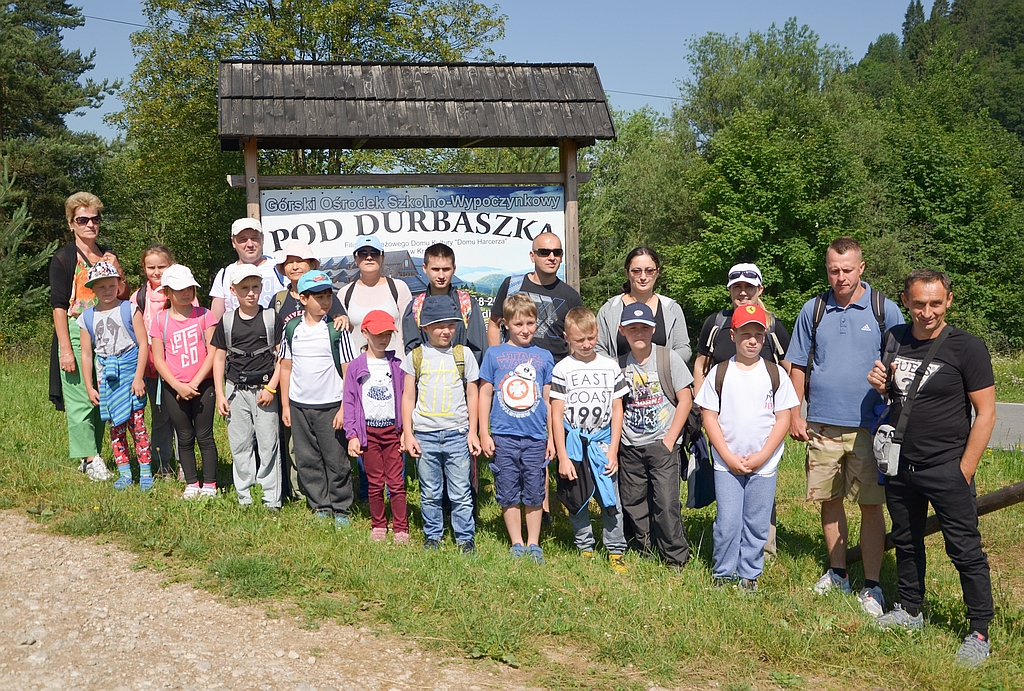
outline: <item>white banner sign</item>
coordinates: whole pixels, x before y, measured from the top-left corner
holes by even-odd
[[[486,297],[494,295],[505,276],[533,271],[529,256],[533,238],[544,232],[553,232],[564,241],[564,195],[562,186],[530,187],[392,188],[289,190],[261,190],[261,212],[266,252],[277,252],[289,238],[308,243],[338,288],[358,276],[352,254],[355,241],[362,236],[373,235],[380,240],[385,252],[384,273],[406,281],[414,295],[425,290],[427,281],[422,269],[424,249],[438,242],[450,245],[456,256],[455,286],[470,290],[486,305]]]

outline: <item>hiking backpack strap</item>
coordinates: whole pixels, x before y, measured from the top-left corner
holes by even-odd
[[[301,321],[302,317],[297,316],[287,322],[284,327],[284,335],[289,349],[289,353],[293,353],[293,343],[292,343],[295,331]]]
[[[677,406],[676,390],[673,381],[671,369],[671,349],[666,346],[653,345],[656,362],[656,368],[662,393],[673,407]]]
[[[473,298],[467,291],[457,290],[457,294],[460,311],[465,328],[468,330],[470,318],[472,313],[473,302]]]
[[[415,379],[418,384],[421,375],[423,355],[422,344],[413,349],[410,353],[412,359]]]
[[[393,299],[397,306],[399,299],[399,294],[397,286],[393,278],[389,276],[385,276],[386,280],[388,284]]]
[[[276,324],[277,315],[275,311],[264,309],[262,312],[266,334],[268,349],[273,349],[276,345],[274,337],[274,331]]]
[[[343,372],[339,345],[341,338],[341,332],[335,328],[332,320],[326,320],[330,340],[331,354],[338,374],[343,377]]]
[[[887,330],[885,319],[885,295],[879,291],[877,291],[873,288],[870,288],[870,300],[873,314],[878,325],[880,336],[880,354],[885,346],[885,335]]]
[[[122,300],[119,308],[122,321],[130,337],[137,347],[138,345],[138,340],[134,329],[132,309],[132,303],[128,300]]]
[[[808,354],[808,358],[805,370],[805,400],[809,399],[809,382],[813,366],[816,348],[816,335],[817,329],[824,316],[827,306],[827,301],[832,292],[830,289],[815,296],[812,312],[812,318],[811,339]]]
[[[232,332],[234,324],[235,312],[233,309],[232,311],[226,312],[222,318],[226,349],[231,352],[237,352],[240,354],[244,354],[232,347]]]
[[[89,307],[84,310],[82,314],[86,327],[85,327],[94,346],[95,346],[95,327],[94,323],[95,317],[95,307]]]
[[[768,373],[771,382],[773,399],[777,393],[781,385],[781,376],[779,368],[777,364],[762,358]],[[715,389],[719,399],[719,406],[721,410],[721,399],[725,376],[730,360],[726,360],[718,364],[715,380]]]
[[[453,355],[458,373],[465,389],[467,384],[465,372],[465,347],[460,344],[455,344],[453,347]]]
[[[417,328],[421,328],[420,318],[422,309],[427,293],[425,292],[417,295],[412,302],[412,312]]]
[[[274,306],[273,311],[276,313],[280,313],[283,307],[284,303],[288,296],[290,291],[287,289],[276,292],[274,302]]]
[[[143,313],[145,312],[147,297],[148,280],[135,292],[136,301],[139,311]]]
[[[773,400],[780,387],[781,383],[780,373],[778,365],[775,362],[764,360],[766,368],[768,372],[772,386]]]
[[[345,292],[342,301],[347,313],[353,295],[356,284],[356,281],[353,281],[348,287]]]
[[[708,351],[708,355],[705,359],[703,366],[703,375],[706,377],[714,363],[713,357],[717,335],[726,325],[731,317],[726,315],[727,310],[721,310],[715,314],[715,322],[709,332],[709,335],[704,345]]]
[[[721,409],[721,401],[722,393],[726,372],[731,361],[732,360],[725,360],[717,365],[715,381],[715,388],[719,401],[719,412]]]
[[[771,352],[774,364],[778,364],[783,358],[785,354],[784,350],[777,336],[776,330],[777,318],[772,314],[771,323],[766,334],[766,341],[768,342],[770,351]]]

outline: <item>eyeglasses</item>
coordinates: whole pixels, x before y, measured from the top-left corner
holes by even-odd
[[[758,272],[750,270],[743,270],[741,271],[731,272],[727,278],[731,281],[742,277],[750,279],[755,279],[759,282],[761,281],[761,277]]]
[[[74,219],[75,223],[80,226],[86,226],[91,222],[99,225],[101,221],[101,215],[97,215],[95,216],[79,216]]]
[[[532,251],[538,256],[546,258],[551,255],[559,258],[563,256],[563,248],[539,248]]]
[[[383,253],[375,249],[361,249],[354,254],[358,259],[377,258],[381,256]]]
[[[657,274],[659,270],[658,268],[650,267],[643,268],[638,268],[630,269],[629,272],[632,276],[638,277],[642,275],[653,276]]]

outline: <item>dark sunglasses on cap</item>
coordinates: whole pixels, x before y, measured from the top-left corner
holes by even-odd
[[[372,258],[380,257],[382,253],[376,249],[368,248],[364,248],[356,252],[355,256],[360,259]]]
[[[97,215],[95,216],[79,216],[74,218],[75,223],[80,226],[87,226],[91,221],[99,225],[101,221],[101,215]]]
[[[760,282],[762,277],[756,272],[751,270],[744,270],[730,273],[728,277],[729,280],[735,280],[742,277],[750,279],[755,279]]]
[[[553,255],[556,257],[563,257],[563,248],[539,248],[532,251],[540,257],[547,257]]]

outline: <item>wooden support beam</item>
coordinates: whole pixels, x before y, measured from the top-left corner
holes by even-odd
[[[1024,480],[984,495],[977,499],[978,515],[981,516],[1024,501]],[[938,516],[932,515],[927,518],[925,526],[925,536],[938,532],[940,528]],[[847,551],[847,564],[862,560],[862,551],[859,545]],[[894,548],[891,532],[886,535],[884,549],[887,551]]]
[[[245,174],[243,182],[246,189],[247,209],[247,216],[256,219],[260,219],[260,181],[258,171],[258,154],[256,137],[251,137],[244,142],[244,156]]]
[[[285,188],[294,187],[303,188],[326,187],[380,187],[485,185],[564,185],[565,175],[560,173],[492,173],[420,174],[371,174],[349,175],[310,175],[306,176],[274,175],[257,176],[258,189]],[[246,176],[228,175],[227,180],[230,187],[247,187],[248,170]],[[576,184],[585,183],[590,180],[590,173],[576,173]]]
[[[579,237],[578,214],[578,191],[579,175],[577,169],[577,146],[575,140],[565,139],[559,142],[560,172],[563,178],[565,209],[565,264],[566,282],[579,292],[580,286]]]

